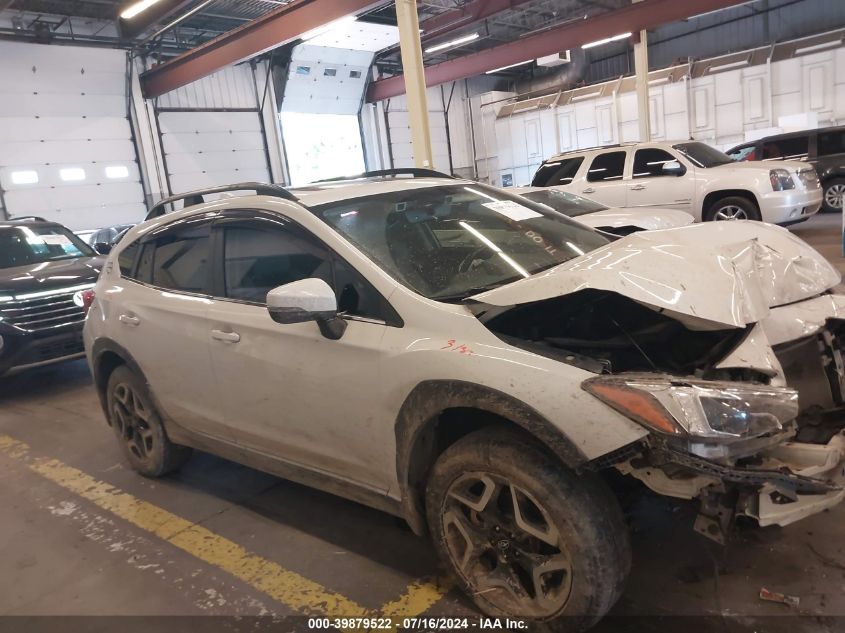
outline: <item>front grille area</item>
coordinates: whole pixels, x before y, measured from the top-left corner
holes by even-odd
[[[76,336],[72,338],[65,338],[61,340],[38,344],[28,351],[17,361],[16,365],[21,366],[40,363],[83,353],[84,349],[83,341],[81,336]]]
[[[13,300],[0,303],[0,317],[2,321],[27,332],[34,332],[84,322],[85,314],[83,308],[74,302],[74,296],[79,290],[79,286],[72,289],[60,289],[53,293],[42,296],[28,297],[24,295]]]
[[[797,174],[806,189],[814,189],[820,187],[820,182],[816,170],[811,168],[798,170]]]

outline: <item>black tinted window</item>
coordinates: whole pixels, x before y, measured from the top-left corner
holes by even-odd
[[[837,131],[835,132],[819,133],[817,143],[817,155],[822,156],[845,153],[845,131]]]
[[[797,159],[806,157],[808,153],[808,136],[797,137],[767,141],[762,144],[762,160],[780,159],[784,160]]]
[[[225,296],[236,299],[264,303],[268,292],[275,287],[310,277],[318,277],[331,284],[331,258],[326,250],[293,231],[286,229],[263,229],[237,226],[226,228],[224,240]]]
[[[659,176],[674,175],[663,172],[663,166],[667,163],[678,161],[675,157],[663,150],[655,148],[649,148],[635,151],[633,170],[633,178],[639,178]]]
[[[201,293],[206,290],[208,278],[209,239],[210,233],[208,225],[196,227],[186,227],[170,232],[156,240],[152,270],[152,284],[164,288],[188,292]]]
[[[551,161],[544,164],[537,171],[532,181],[532,186],[542,186],[563,185],[571,183],[583,162],[583,156],[557,161]]]
[[[622,178],[623,174],[626,156],[626,152],[621,151],[598,154],[593,161],[587,173],[587,180],[591,182],[610,180],[617,180]]]
[[[120,271],[122,277],[131,278],[133,274],[135,261],[140,247],[140,241],[135,241],[122,250],[118,256],[118,263]]]
[[[135,279],[145,283],[152,283],[153,273],[153,262],[155,246],[154,243],[150,242],[142,246],[138,264],[135,274]]]
[[[278,286],[308,278],[320,278],[335,289],[339,312],[383,320],[386,309],[383,298],[359,273],[299,228],[294,226],[271,228],[237,226],[224,229],[224,261],[225,297],[264,304],[268,292]]]

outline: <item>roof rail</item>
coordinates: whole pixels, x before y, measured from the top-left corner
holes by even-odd
[[[378,177],[401,176],[405,175],[417,178],[423,178],[430,177],[456,179],[451,175],[431,169],[421,168],[395,168],[393,169],[377,170],[364,172],[360,174],[323,179],[315,182],[334,182]]]
[[[29,221],[48,222],[44,217],[38,216],[32,216],[20,216],[12,217],[7,220],[11,222],[24,221]]]
[[[182,208],[204,203],[204,195],[237,191],[247,191],[254,190],[257,195],[273,196],[292,201],[298,201],[297,197],[280,185],[256,182],[245,182],[197,190],[178,194],[162,199],[151,207],[145,219],[149,220],[166,214],[165,206],[181,200],[185,202]]]

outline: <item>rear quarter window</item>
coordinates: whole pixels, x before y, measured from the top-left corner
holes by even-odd
[[[118,264],[121,276],[125,278],[132,278],[133,272],[134,274],[135,263],[140,247],[140,243],[136,239],[136,241],[124,248],[118,255]]]

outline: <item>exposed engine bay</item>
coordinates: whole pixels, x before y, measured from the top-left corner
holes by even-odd
[[[613,292],[588,288],[568,295],[518,305],[502,311],[493,309],[477,315],[491,331],[510,344],[598,374],[583,385],[588,392],[653,431],[645,440],[596,461],[595,469],[610,467],[635,478],[659,494],[700,501],[696,530],[709,538],[724,543],[737,516],[751,516],[762,525],[787,524],[842,501],[845,494],[845,364],[841,350],[845,335],[845,322],[836,314],[824,319],[805,336],[771,345],[761,324],[696,331],[669,315]],[[777,331],[778,320],[796,320],[785,309],[774,309],[772,331]],[[769,359],[763,363],[749,351],[762,345]],[[763,410],[771,415],[756,420],[755,412]]]
[[[715,369],[715,364],[740,343],[747,333],[747,328],[726,328],[722,330],[692,331],[676,320],[618,294],[599,290],[584,290],[567,296],[518,306],[486,321],[485,326],[517,347],[527,342],[533,352],[543,354],[544,349],[554,358],[574,354],[592,359],[599,364],[603,373],[615,373],[641,371],[657,371],[683,376],[695,376],[700,378],[725,379],[732,377]],[[738,375],[733,379],[742,380],[751,377]]]

